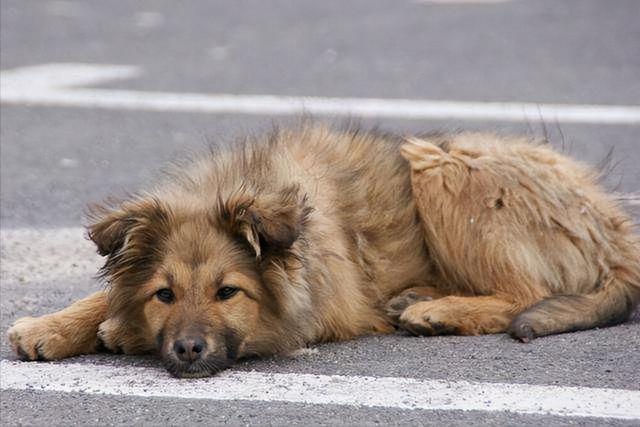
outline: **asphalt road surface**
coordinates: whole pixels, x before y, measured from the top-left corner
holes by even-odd
[[[319,120],[339,121],[349,114],[338,107],[354,100],[376,99],[374,107],[362,122],[398,132],[434,130],[480,129],[548,137],[553,145],[586,162],[597,165],[613,150],[604,183],[612,191],[640,191],[640,1],[620,0],[614,3],[594,0],[432,1],[377,0],[347,1],[140,1],[130,2],[2,0],[0,23],[1,93],[1,261],[0,420],[3,425],[170,424],[239,424],[604,425],[639,425],[640,416],[640,314],[621,326],[543,338],[524,346],[504,336],[414,338],[402,334],[321,345],[297,356],[245,361],[221,378],[195,381],[170,379],[155,359],[105,355],[79,357],[55,364],[16,363],[4,335],[11,322],[19,316],[44,314],[61,308],[101,286],[92,277],[101,262],[81,233],[86,204],[143,187],[163,164],[214,143],[267,129],[273,122],[290,124],[303,109],[277,107],[303,97],[330,98],[334,106],[316,115]],[[437,114],[428,109],[440,101],[451,101],[451,113]],[[391,100],[423,100],[412,117],[401,103]],[[494,103],[511,103],[497,113],[489,113]],[[585,113],[584,106],[600,106],[596,116]],[[271,390],[260,382],[279,385]]]

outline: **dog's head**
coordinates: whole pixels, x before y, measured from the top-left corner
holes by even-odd
[[[124,203],[115,209],[99,208],[87,233],[97,246],[100,254],[107,257],[102,273],[110,285],[108,320],[119,327],[101,332],[107,347],[133,353],[158,350],[168,370],[177,377],[197,377],[210,375],[228,366],[239,357],[280,351],[298,344],[295,332],[281,330],[282,318],[289,310],[285,289],[295,273],[290,271],[310,210],[297,187],[290,187],[271,194],[248,195],[247,191],[241,190],[218,198],[209,203],[175,200],[171,203],[150,197]]]

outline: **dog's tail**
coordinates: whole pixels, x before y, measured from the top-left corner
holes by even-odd
[[[527,342],[537,337],[553,334],[610,326],[624,322],[632,314],[640,299],[640,269],[635,271],[621,270],[612,272],[612,276],[600,289],[593,293],[584,295],[557,295],[549,297],[535,304],[517,316],[511,323],[507,332],[514,338]]]

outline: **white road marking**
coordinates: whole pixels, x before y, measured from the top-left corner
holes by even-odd
[[[433,410],[447,410],[508,411],[524,414],[538,414],[575,417],[589,417],[631,419],[640,419],[640,391],[630,390],[469,382],[463,381],[421,380],[408,378],[264,373],[227,371],[214,377],[194,380],[181,380],[172,378],[161,369],[69,363],[38,363],[1,360],[1,390],[28,390],[128,396],[281,402]]]
[[[640,106],[545,104],[501,102],[466,102],[439,100],[304,97],[288,96],[149,92],[126,90],[81,88],[81,86],[94,85],[120,79],[142,76],[142,69],[133,66],[84,64],[46,64],[3,71],[0,74],[0,99],[2,103],[129,110],[172,111],[183,112],[282,115],[298,115],[304,113],[319,115],[396,118],[401,119],[447,119],[513,121],[539,121],[612,124],[640,124]]]

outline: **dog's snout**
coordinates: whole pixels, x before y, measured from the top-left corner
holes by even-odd
[[[193,362],[201,358],[206,348],[206,342],[201,337],[188,337],[186,338],[176,340],[173,347],[175,353],[178,359],[185,362]]]

